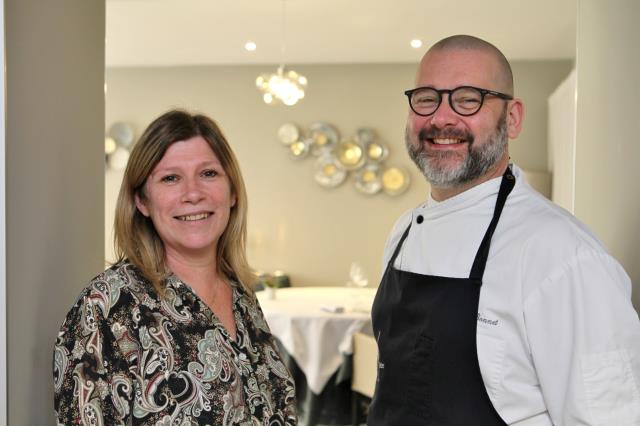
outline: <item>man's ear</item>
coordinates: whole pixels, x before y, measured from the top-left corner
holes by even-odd
[[[519,135],[521,131],[524,118],[524,105],[521,99],[517,98],[509,102],[507,114],[507,133],[509,139],[515,139]]]
[[[145,217],[149,217],[150,215],[149,209],[147,207],[144,202],[140,197],[140,196],[137,192],[135,195],[135,203],[137,208]]]

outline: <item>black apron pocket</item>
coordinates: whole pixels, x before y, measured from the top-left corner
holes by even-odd
[[[432,403],[433,399],[432,393],[433,365],[433,359],[435,347],[435,339],[425,334],[422,334],[417,337],[413,351],[409,359],[407,375],[408,375],[408,382],[406,398],[406,405],[407,411],[425,420],[427,424],[431,424]]]

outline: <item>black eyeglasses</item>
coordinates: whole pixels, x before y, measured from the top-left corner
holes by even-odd
[[[470,116],[475,114],[481,109],[486,95],[491,95],[506,100],[513,100],[512,96],[503,93],[471,86],[463,86],[452,89],[437,89],[430,87],[420,87],[403,92],[408,98],[410,107],[417,115],[424,116],[429,116],[435,113],[442,101],[442,94],[449,94],[449,104],[456,113],[462,116]]]

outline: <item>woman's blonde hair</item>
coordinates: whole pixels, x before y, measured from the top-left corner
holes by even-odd
[[[232,194],[236,196],[236,203],[231,209],[228,223],[217,244],[216,262],[218,271],[230,280],[237,280],[250,291],[254,276],[246,258],[246,241],[247,199],[245,186],[237,160],[221,130],[213,120],[201,114],[192,114],[183,110],[171,110],[158,117],[149,125],[133,148],[126,167],[116,206],[114,229],[114,243],[115,253],[118,262],[126,261],[135,265],[146,279],[150,281],[160,294],[164,295],[164,280],[170,272],[165,262],[165,248],[150,218],[145,217],[136,207],[135,196],[145,199],[144,188],[146,180],[171,144],[199,136],[206,140],[221,164],[229,180]]]

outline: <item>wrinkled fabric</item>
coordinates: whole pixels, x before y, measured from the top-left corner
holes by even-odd
[[[508,199],[492,240],[481,291],[477,319],[477,354],[484,383],[493,404],[500,415],[509,424],[544,426],[559,425],[640,425],[640,322],[631,302],[631,281],[623,269],[588,228],[574,217],[533,190],[518,167],[512,166],[517,183]],[[468,276],[478,245],[491,218],[500,183],[500,178],[490,180],[442,202],[430,200],[403,215],[397,223],[387,243],[384,259],[386,265],[403,231],[412,222],[412,228],[394,265],[396,269],[421,274],[464,278]]]
[[[208,307],[189,287],[173,275],[166,280],[166,294],[162,299],[132,264],[118,263],[94,278],[82,292],[63,323],[54,346],[54,406],[58,423],[66,425],[270,425],[296,425],[294,384],[289,372],[283,363],[256,299],[237,283],[232,283],[233,303],[237,334],[234,341]]]

